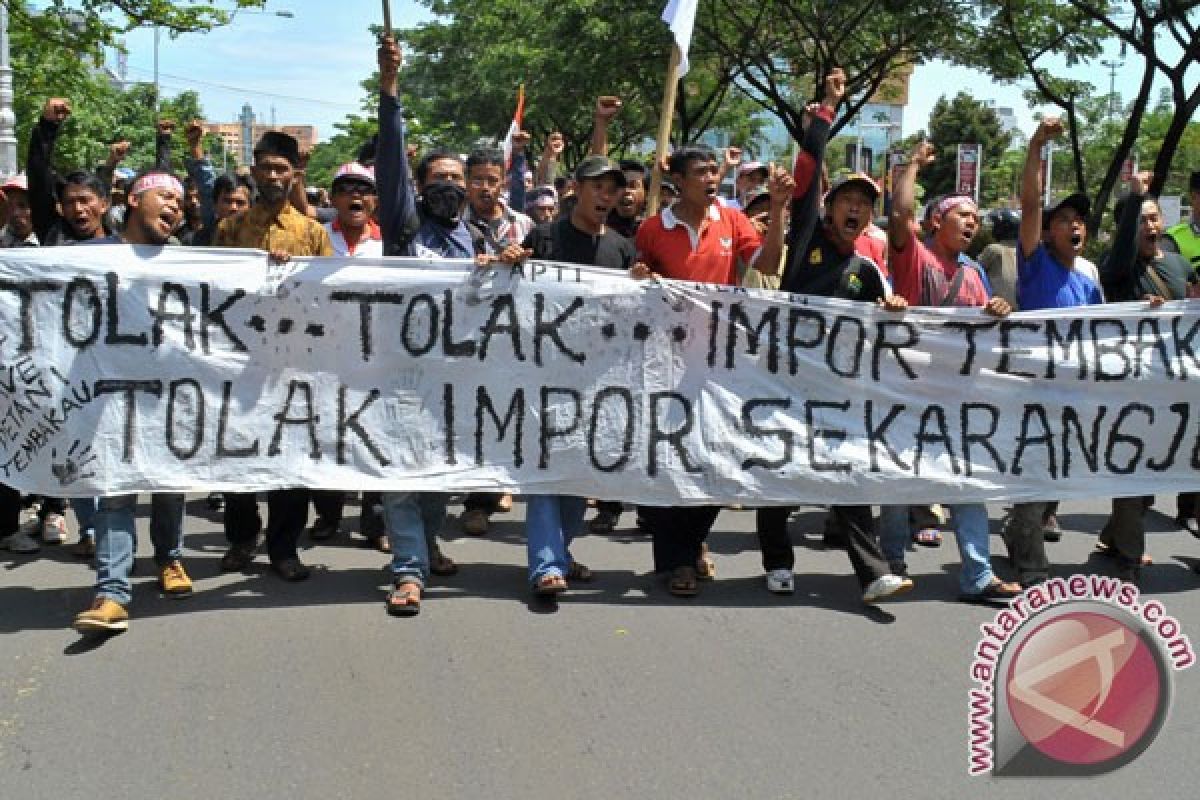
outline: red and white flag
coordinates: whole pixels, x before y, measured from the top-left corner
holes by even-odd
[[[512,122],[503,142],[502,148],[504,155],[506,171],[511,169],[512,160],[513,142],[515,135],[522,130],[522,123],[525,100],[524,85],[520,84],[518,91],[518,95],[516,108]]]

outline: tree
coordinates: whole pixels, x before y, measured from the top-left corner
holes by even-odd
[[[1010,135],[1003,130],[994,109],[963,91],[948,101],[944,95],[935,104],[929,117],[929,137],[938,149],[938,159],[923,171],[923,185],[932,196],[955,192],[957,144],[978,144],[982,146],[981,203],[989,205],[1008,192],[1010,186],[994,171],[1001,163],[1010,142]]]
[[[401,90],[406,108],[437,143],[466,150],[480,137],[499,136],[511,121],[518,85],[526,85],[525,126],[533,136],[535,152],[551,131],[562,132],[567,141],[564,163],[571,167],[589,150],[595,97],[602,95],[619,95],[624,107],[608,130],[612,153],[629,152],[656,133],[671,38],[659,17],[660,6],[634,0],[422,0],[439,19],[399,33],[409,62],[402,76]],[[694,141],[706,131],[727,124],[744,137],[746,113],[733,83],[733,61],[698,44],[690,51],[691,71],[686,77],[677,107],[676,141]]]
[[[1061,108],[1067,126],[1072,156],[1074,183],[1077,190],[1083,190],[1086,185],[1078,111],[1079,101],[1094,94],[1094,86],[1087,82],[1060,76],[1044,63],[1048,57],[1064,60],[1069,67],[1101,56],[1103,41],[1109,37],[1102,27],[1071,6],[1050,0],[1001,0],[981,3],[985,15],[989,15],[977,50],[965,54],[965,61],[986,69],[997,79],[1011,81],[1026,77],[1032,78],[1035,88],[1025,93],[1031,103],[1047,102]]]
[[[104,47],[119,47],[121,35],[141,26],[157,26],[169,34],[175,34],[204,31],[227,24],[241,8],[262,8],[266,0],[230,0],[224,6],[205,2],[174,3],[163,0],[77,0],[69,8],[63,0],[55,0],[48,10],[36,10],[25,0],[3,0],[10,12],[10,35],[28,33],[45,46],[63,48],[80,58],[101,56]]]
[[[37,121],[46,98],[57,96],[71,99],[74,113],[62,132],[56,152],[59,165],[74,167],[91,166],[106,157],[108,144],[125,134],[154,138],[153,92],[133,87],[128,95],[102,71],[104,47],[119,46],[119,35],[141,25],[157,25],[169,33],[201,31],[227,23],[234,12],[210,3],[177,4],[154,0],[79,0],[70,11],[59,1],[49,10],[37,11],[25,0],[2,0],[8,8],[14,87],[14,110],[17,122],[18,158],[23,162],[27,149],[29,131]],[[193,93],[185,93],[191,100],[163,101],[164,114],[184,115],[200,109]],[[153,162],[153,146],[135,143],[131,163]],[[230,0],[236,8],[262,7],[264,0]],[[129,104],[141,103],[140,117]]]
[[[971,49],[978,33],[973,26],[975,3],[964,0],[930,0],[921,4],[896,0],[881,4],[872,0],[764,0],[752,4],[738,0],[712,0],[701,5],[696,21],[699,43],[734,63],[738,81],[745,86],[749,97],[781,120],[795,139],[801,138],[804,108],[809,102],[818,101],[823,76],[838,65],[847,73],[847,106],[832,128],[834,136],[898,72],[935,57],[950,57]]]

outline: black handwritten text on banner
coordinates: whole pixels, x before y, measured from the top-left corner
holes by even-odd
[[[483,272],[462,264],[417,260],[301,259],[270,268],[260,252],[99,246],[4,252],[0,260],[0,481],[24,491],[66,496],[181,489],[250,490],[302,485],[349,489],[484,490],[504,488],[665,504],[888,503],[1117,496],[1194,489],[1200,484],[1200,317],[1194,304],[1104,306],[992,319],[977,310],[911,311],[900,315],[853,303],[676,283],[635,283],[620,274],[541,262]]]

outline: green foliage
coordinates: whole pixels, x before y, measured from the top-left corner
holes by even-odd
[[[518,85],[526,85],[525,128],[533,135],[533,151],[537,153],[549,132],[562,132],[568,145],[563,159],[568,168],[584,155],[589,147],[595,98],[601,95],[619,95],[625,105],[609,129],[609,149],[615,154],[633,151],[656,133],[671,39],[659,17],[661,4],[623,0],[422,0],[439,19],[400,33],[409,64],[401,74],[402,99],[413,118],[416,139],[466,150],[480,137],[501,137],[511,121]],[[733,88],[729,60],[695,45],[690,55],[691,69],[678,96],[675,140],[694,141],[707,130],[724,129],[733,140],[747,142],[756,135],[759,124],[749,120],[749,107]]]
[[[163,0],[80,0],[69,5],[63,0],[55,0],[37,11],[25,0],[3,0],[8,9],[19,161],[24,164],[30,130],[40,117],[44,102],[52,96],[70,99],[74,111],[60,135],[56,156],[60,168],[92,167],[106,158],[109,143],[125,137],[134,144],[125,164],[136,168],[154,163],[154,103],[153,88],[139,84],[122,91],[103,70],[103,47],[118,45],[118,36],[137,26],[158,24],[167,34],[207,30],[230,20],[229,2],[223,8],[211,3],[174,3]],[[176,119],[180,124],[175,143],[177,168],[182,168],[183,127],[190,118],[202,116],[196,94],[188,91],[177,98],[161,102],[162,116]],[[231,4],[239,8],[261,7],[264,0],[237,0]]]
[[[195,1],[182,3],[160,0],[51,0],[38,8],[33,8],[27,0],[4,0],[10,12],[10,27],[12,35],[29,34],[47,47],[61,48],[83,59],[100,57],[103,47],[119,47],[122,34],[141,26],[158,26],[169,35],[207,30],[227,24],[241,8],[262,8],[266,0],[230,0],[223,4]]]
[[[921,181],[930,195],[946,194],[955,191],[957,148],[959,144],[982,144],[981,205],[992,205],[1001,196],[1007,194],[1011,184],[1005,182],[1004,176],[996,174],[996,169],[1002,162],[1010,141],[1010,135],[1003,130],[994,109],[964,92],[960,92],[950,101],[943,96],[935,104],[929,119],[929,136],[938,151],[938,159],[922,172]]]

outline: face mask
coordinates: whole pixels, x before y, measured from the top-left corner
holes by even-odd
[[[449,227],[454,227],[458,225],[460,217],[460,212],[466,195],[464,189],[456,184],[442,181],[438,181],[427,185],[422,193],[421,202],[424,213],[427,217],[440,224]]]

